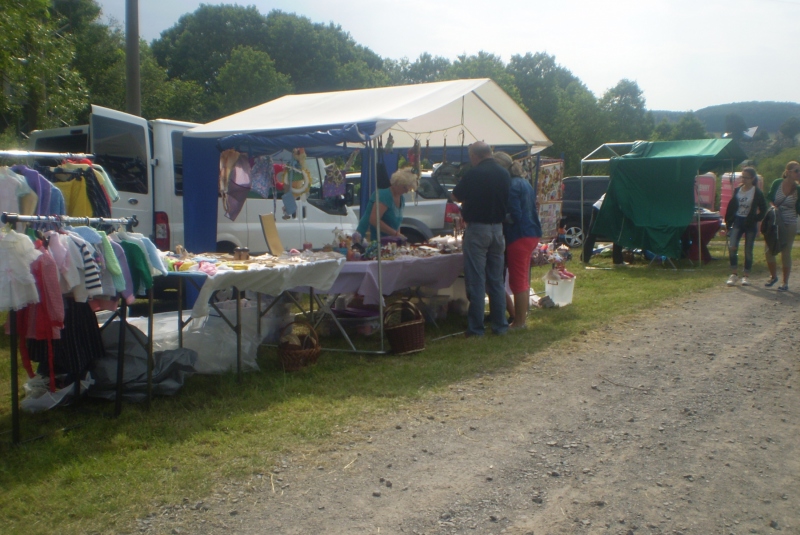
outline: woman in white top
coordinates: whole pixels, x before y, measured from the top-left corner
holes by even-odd
[[[742,185],[736,189],[726,211],[725,218],[728,234],[728,243],[731,274],[727,281],[727,286],[734,286],[738,279],[738,246],[743,235],[745,239],[745,262],[741,285],[746,286],[750,285],[748,277],[753,265],[753,250],[759,222],[764,218],[767,208],[764,194],[757,187],[758,178],[754,167],[746,167],[741,171]]]
[[[800,181],[800,163],[791,160],[786,166],[781,179],[775,180],[770,189],[768,197],[773,206],[777,207],[782,219],[782,226],[779,231],[780,241],[780,251],[782,264],[783,284],[778,287],[778,291],[788,291],[788,280],[791,269],[791,250],[797,231],[797,216],[800,211],[800,197],[797,186]],[[766,248],[766,259],[770,274],[770,280],[766,283],[766,287],[771,287],[778,281],[777,274],[777,263],[776,258],[778,251],[773,252]]]

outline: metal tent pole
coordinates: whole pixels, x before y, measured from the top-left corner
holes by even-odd
[[[380,351],[385,352],[384,326],[383,322],[384,308],[384,304],[382,288],[382,261],[381,259],[382,253],[380,229],[381,229],[379,214],[379,205],[377,170],[377,148],[375,143],[368,138],[367,145],[372,151],[372,159],[370,167],[373,181],[373,194],[374,196],[373,209],[376,215],[376,226],[377,254],[376,258],[377,262],[377,271],[379,295],[379,318],[380,340]]]

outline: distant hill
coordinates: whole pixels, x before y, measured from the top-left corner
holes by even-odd
[[[736,114],[742,117],[749,127],[758,126],[760,131],[775,133],[786,120],[792,116],[800,118],[800,103],[782,102],[766,102],[754,101],[717,105],[704,108],[694,112],[697,117],[705,126],[708,132],[723,133],[725,126],[725,117],[730,114]],[[656,110],[651,110],[656,124],[665,119],[670,122],[677,122],[685,112],[680,112]]]

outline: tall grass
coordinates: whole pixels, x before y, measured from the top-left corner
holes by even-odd
[[[573,304],[564,308],[532,311],[527,331],[477,340],[454,337],[428,343],[426,351],[408,356],[385,356],[324,352],[315,367],[291,374],[282,373],[273,349],[263,350],[258,360],[262,371],[245,375],[239,384],[234,375],[192,377],[175,397],[154,399],[149,411],[144,406],[126,404],[119,419],[108,418],[112,404],[88,401],[38,414],[22,413],[22,438],[43,437],[14,447],[10,443],[9,370],[5,365],[0,374],[0,435],[0,515],[3,533],[43,534],[128,531],[133,521],[162,504],[180,503],[184,498],[200,500],[209,495],[222,478],[238,478],[269,471],[286,451],[309,451],[332,440],[336,430],[346,426],[371,425],[379,416],[477,375],[530,364],[558,344],[588,330],[601,329],[616,318],[634,315],[657,304],[723,285],[728,272],[723,240],[712,243],[712,254],[721,259],[702,267],[682,263],[678,271],[644,263],[625,269],[581,269],[578,261],[570,264],[578,275]],[[429,338],[463,329],[465,318],[451,316],[436,330],[428,328]],[[9,362],[8,338],[0,339],[0,361]],[[546,268],[534,268],[532,275],[536,290],[544,289],[540,279]],[[765,278],[763,260],[758,260],[754,278]],[[599,259],[592,263],[599,268],[610,268],[610,259]],[[759,247],[756,258],[764,258]]]

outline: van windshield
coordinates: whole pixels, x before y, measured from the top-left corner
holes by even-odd
[[[147,163],[148,159],[146,143],[144,132],[140,126],[95,115],[93,119],[93,150],[96,162],[104,167],[111,177],[119,191],[144,194],[148,193]]]

